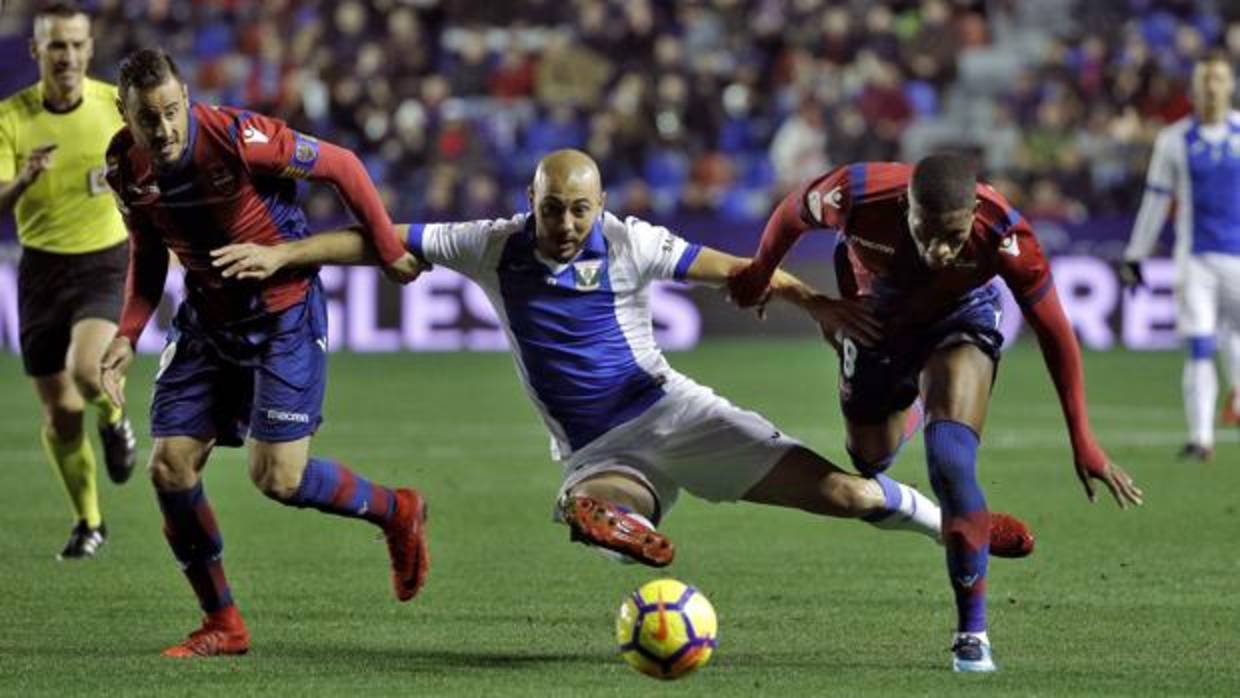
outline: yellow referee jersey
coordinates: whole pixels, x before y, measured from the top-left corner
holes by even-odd
[[[0,101],[0,181],[13,181],[31,151],[45,144],[56,143],[51,165],[18,199],[14,210],[19,239],[23,246],[56,253],[85,253],[110,247],[125,240],[127,233],[104,178],[105,152],[112,136],[123,124],[115,106],[116,88],[110,84],[88,78],[84,81],[82,102],[67,114],[48,111],[43,102],[41,84],[36,84]]]

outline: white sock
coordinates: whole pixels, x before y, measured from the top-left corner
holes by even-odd
[[[896,510],[884,518],[877,520],[868,520],[871,524],[880,529],[913,531],[927,536],[936,541],[941,541],[941,512],[937,504],[915,489],[885,476],[878,476],[885,478],[889,486],[894,485],[900,492],[900,502]]]
[[[1199,446],[1208,448],[1214,446],[1214,416],[1218,390],[1217,377],[1213,361],[1209,359],[1190,359],[1185,362],[1182,381],[1184,403],[1190,442]]]

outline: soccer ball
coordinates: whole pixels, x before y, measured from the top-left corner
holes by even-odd
[[[616,619],[616,635],[621,655],[631,666],[652,677],[668,680],[680,678],[705,665],[709,660],[717,644],[717,621],[715,612],[709,600],[695,588],[673,579],[660,579],[647,583],[624,600]]]

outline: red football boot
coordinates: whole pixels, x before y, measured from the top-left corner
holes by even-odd
[[[205,617],[201,628],[192,632],[183,642],[165,649],[162,653],[164,657],[182,658],[205,657],[229,655],[242,655],[248,652],[250,637],[241,616],[235,606],[228,606]]]
[[[403,602],[412,599],[422,588],[429,570],[430,560],[426,537],[427,505],[424,498],[416,489],[396,489],[397,509],[394,518],[384,531],[391,561],[393,589],[398,600]]]
[[[673,543],[665,536],[625,512],[615,505],[589,496],[572,495],[563,497],[560,503],[561,516],[570,527],[572,540],[596,546],[625,555],[643,564],[654,567],[664,567],[673,561],[675,549]]]
[[[993,512],[990,515],[990,555],[1003,558],[1020,558],[1025,557],[1032,553],[1034,548],[1034,537],[1026,524],[1010,514]]]
[[[1226,397],[1221,416],[1221,421],[1223,425],[1230,426],[1240,426],[1240,412],[1236,410],[1237,400],[1237,390],[1233,386],[1229,391]]]

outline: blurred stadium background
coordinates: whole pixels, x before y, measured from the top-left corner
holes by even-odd
[[[1039,552],[1024,562],[993,564],[992,622],[1003,673],[966,685],[946,671],[950,608],[939,551],[921,541],[759,507],[712,506],[686,497],[665,529],[682,545],[673,574],[707,589],[724,623],[720,657],[702,675],[670,687],[649,682],[615,660],[609,622],[622,595],[650,577],[650,570],[603,565],[547,522],[558,473],[547,461],[546,437],[503,355],[443,350],[503,348],[502,335],[481,293],[443,269],[399,291],[365,268],[327,270],[333,347],[356,353],[333,358],[325,427],[314,448],[341,454],[377,479],[423,486],[435,502],[433,580],[415,605],[399,606],[389,600],[381,547],[368,529],[270,507],[246,480],[245,453],[226,448],[213,456],[209,487],[226,533],[231,578],[256,631],[255,654],[243,661],[173,666],[156,655],[195,614],[160,533],[159,514],[144,482],[103,490],[113,539],[99,564],[68,570],[53,560],[66,524],[64,503],[36,442],[38,411],[17,361],[16,246],[10,221],[0,225],[0,506],[0,695],[504,695],[851,696],[1240,695],[1236,431],[1220,434],[1219,459],[1211,466],[1170,465],[1183,436],[1178,353],[1086,352],[1091,411],[1102,442],[1148,491],[1147,507],[1120,515],[1109,500],[1088,507],[1073,476],[1061,417],[1036,348],[1027,342],[1007,354],[987,430],[982,471],[991,505],[1026,517],[1037,533]],[[498,216],[525,208],[524,189],[535,159],[553,147],[580,146],[600,160],[614,211],[637,214],[732,252],[752,251],[769,208],[792,182],[848,160],[909,159],[948,145],[976,152],[991,179],[1034,221],[1083,344],[1092,349],[1176,347],[1168,263],[1146,266],[1153,289],[1126,295],[1110,265],[1128,236],[1155,131],[1185,113],[1189,63],[1208,46],[1224,46],[1240,60],[1240,3],[1233,0],[702,0],[383,1],[108,0],[84,3],[96,14],[94,76],[115,80],[119,57],[139,45],[161,44],[178,58],[196,99],[261,109],[359,151],[398,221]],[[780,332],[804,338],[713,341],[671,358],[676,366],[844,463],[843,428],[835,404],[835,360],[804,321],[786,313],[759,325],[709,292],[660,287],[654,309],[663,346],[690,349],[703,337]],[[0,95],[36,79],[27,45],[34,2],[8,0],[0,17]],[[140,357],[128,390],[146,458],[146,412],[155,357]],[[790,263],[826,285],[830,235],[803,239]],[[316,228],[341,223],[343,214],[330,191],[306,191]],[[896,466],[895,476],[926,487],[921,443],[913,441]],[[159,350],[160,329],[150,328],[141,346]],[[404,349],[440,354],[358,355]]]
[[[1125,297],[1106,261],[1117,258],[1138,205],[1148,156],[1156,129],[1187,113],[1186,81],[1192,59],[1208,47],[1223,46],[1240,59],[1240,3],[1211,0],[896,0],[885,2],[806,0],[703,0],[695,2],[560,0],[484,3],[459,0],[274,0],[106,0],[84,3],[96,15],[93,75],[114,81],[120,57],[140,45],[161,44],[181,62],[196,99],[260,109],[359,152],[398,221],[492,217],[526,209],[525,188],[535,161],[551,148],[583,147],[601,162],[611,209],[666,224],[691,238],[739,253],[751,251],[772,204],[797,180],[856,159],[915,159],[938,147],[975,151],[989,177],[1036,225],[1084,343],[1094,349],[1174,347],[1169,269],[1153,265],[1151,292]],[[496,348],[503,342],[484,303],[446,271],[394,301],[370,270],[330,271],[325,282],[336,298],[334,347],[358,350]],[[667,288],[658,323],[669,348],[692,348],[700,336],[752,331],[755,326],[693,292]],[[0,93],[6,94],[36,79],[27,46],[34,1],[18,0],[0,18]],[[832,241],[821,235],[802,243],[792,265],[820,283],[831,283],[820,261]],[[305,195],[315,226],[340,223],[344,214],[330,190],[313,189]],[[0,288],[11,289],[16,250],[10,221],[0,230]],[[16,315],[8,292],[0,304],[0,345],[15,350]],[[778,316],[766,331],[807,331],[804,325]],[[431,313],[414,310],[419,303],[438,303]],[[154,329],[145,346],[160,346]]]

